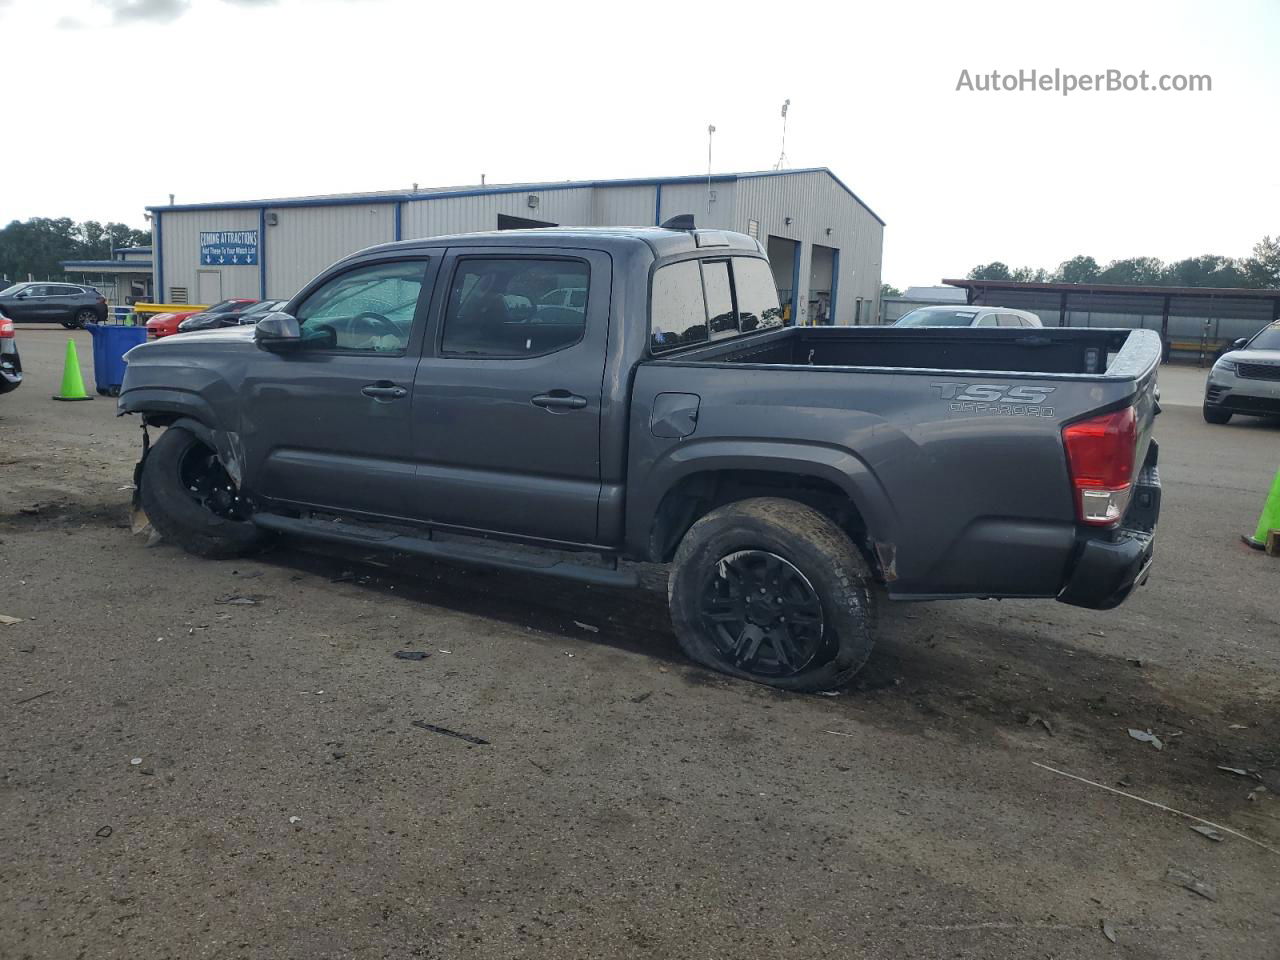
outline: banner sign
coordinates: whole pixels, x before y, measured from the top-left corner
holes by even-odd
[[[258,265],[259,235],[257,230],[246,231],[220,231],[200,233],[200,262],[204,265]]]

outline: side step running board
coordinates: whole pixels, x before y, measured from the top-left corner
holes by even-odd
[[[363,526],[329,521],[288,517],[267,513],[254,514],[253,521],[257,526],[277,532],[367,548],[399,552],[425,557],[520,572],[535,573],[603,586],[629,588],[638,586],[639,578],[634,572],[562,562],[540,563],[485,547],[451,541],[445,542]]]

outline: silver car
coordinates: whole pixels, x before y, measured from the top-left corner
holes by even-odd
[[[966,305],[922,306],[906,314],[895,322],[894,326],[915,327],[1042,327],[1041,319],[1035,314],[1028,311],[1002,307]]]
[[[1203,407],[1204,420],[1213,424],[1225,424],[1236,414],[1261,416],[1280,415],[1280,320],[1264,328],[1250,339],[1237,340],[1229,351],[1216,361],[1208,376]]]

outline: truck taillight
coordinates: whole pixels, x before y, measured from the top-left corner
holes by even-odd
[[[10,319],[6,317],[0,317],[0,339],[13,339],[15,336],[15,331],[14,322]]]
[[[1113,525],[1123,517],[1131,497],[1137,444],[1137,421],[1134,407],[1126,408],[1068,425],[1062,432],[1072,482],[1075,493],[1077,514],[1081,522],[1101,526]]]

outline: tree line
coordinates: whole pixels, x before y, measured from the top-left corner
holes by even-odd
[[[1211,254],[1166,263],[1155,257],[1138,257],[1116,260],[1102,266],[1091,256],[1079,255],[1061,263],[1054,271],[1028,267],[1011,268],[1005,263],[997,261],[975,267],[967,273],[968,279],[1089,284],[1155,285],[1193,287],[1280,288],[1280,234],[1274,238],[1266,236],[1254,246],[1252,257],[1234,258]]]
[[[60,265],[62,260],[106,260],[112,258],[112,248],[149,245],[151,241],[150,232],[135,229],[121,223],[88,221],[78,223],[68,218],[36,218],[22,221],[14,220],[0,230],[0,278],[13,282],[26,280],[30,276],[41,280],[62,279],[66,276]]]

